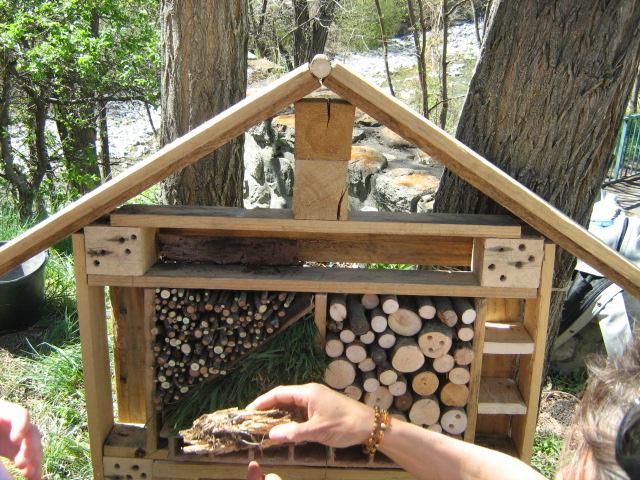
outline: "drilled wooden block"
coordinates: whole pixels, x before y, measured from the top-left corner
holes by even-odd
[[[84,228],[85,240],[87,274],[116,275],[143,275],[158,258],[156,242],[156,229],[146,228],[99,226],[89,226]]]
[[[105,479],[118,480],[133,480],[146,479],[151,480],[152,476],[153,460],[147,459],[124,458],[118,457],[103,457],[104,473]]]
[[[477,275],[481,286],[494,287],[505,287],[538,288],[540,281],[540,275],[543,256],[544,239],[539,238],[499,239],[486,238],[474,240],[473,257],[473,270]]]

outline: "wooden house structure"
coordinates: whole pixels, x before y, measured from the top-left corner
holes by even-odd
[[[269,451],[231,461],[177,455],[158,436],[158,419],[154,404],[153,311],[156,289],[264,290],[313,293],[316,324],[323,333],[327,314],[327,293],[423,295],[474,298],[477,315],[473,345],[475,359],[470,368],[468,423],[463,439],[503,449],[528,462],[531,456],[541,384],[556,244],[593,266],[633,295],[640,296],[640,270],[535,194],[451,136],[342,65],[320,56],[291,72],[260,93],[246,99],[172,143],[0,248],[0,274],[71,234],[73,241],[90,442],[95,478],[199,479],[245,478],[246,460],[255,455],[285,478],[409,478],[384,460],[347,458],[334,451],[322,456],[292,447],[270,457]],[[348,212],[346,190],[354,112],[357,107],[405,138],[530,225],[539,235],[524,235],[521,223],[509,216]],[[249,210],[215,207],[120,206],[170,174],[194,162],[294,102],[295,106],[295,184],[292,210]],[[213,265],[160,261],[163,234],[210,239],[259,239],[286,243],[288,255],[297,262],[380,262],[465,267],[454,271],[430,270],[401,271],[289,266]],[[114,344],[117,417],[113,409],[104,288],[111,287],[116,339]],[[323,84],[340,98],[309,97]]]

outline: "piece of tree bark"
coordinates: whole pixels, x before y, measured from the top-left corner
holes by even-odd
[[[441,387],[439,396],[442,404],[447,406],[458,407],[462,407],[467,405],[469,397],[469,390],[467,386],[448,382]]]
[[[586,226],[609,166],[611,156],[640,58],[640,3],[618,0],[608,2],[605,9],[599,1],[534,4],[525,0],[494,0],[480,59],[474,73],[456,131],[457,139],[492,162],[580,224]],[[505,212],[502,208],[449,171],[445,171],[436,194],[434,208],[436,212],[493,214]],[[575,265],[575,257],[558,248],[553,285],[559,290],[552,292],[547,344],[547,353],[557,334],[565,290]]]
[[[327,385],[337,390],[343,390],[354,382],[356,375],[356,369],[352,362],[345,358],[341,357],[330,362],[325,370],[324,381]]]
[[[404,373],[410,373],[418,370],[425,364],[425,357],[419,347],[415,339],[411,337],[399,337],[394,346],[391,356],[391,363],[395,370]]]
[[[450,350],[453,340],[453,332],[451,328],[437,321],[430,320],[425,322],[418,336],[418,343],[424,355],[430,358],[437,358],[442,356]]]
[[[370,407],[377,406],[382,409],[386,410],[390,408],[393,403],[394,398],[391,394],[386,386],[381,386],[373,392],[367,392],[364,397],[364,403],[370,406]]]
[[[412,377],[411,386],[413,391],[420,396],[426,396],[431,395],[437,391],[440,382],[437,374],[433,371],[425,369],[416,373]]]
[[[240,0],[221,2],[200,2],[169,0],[160,0],[163,59],[163,70],[161,78],[161,108],[162,112],[160,142],[163,147],[244,98],[246,94],[248,25],[247,2]],[[194,164],[167,178],[162,187],[164,200],[171,204],[242,206],[244,165],[243,156],[244,137],[240,136]]]
[[[339,322],[343,322],[347,316],[346,295],[344,294],[329,294],[329,316],[335,321]]]
[[[421,426],[428,426],[438,422],[440,415],[440,407],[437,399],[433,396],[421,397],[415,400],[409,411],[408,417],[411,423]]]

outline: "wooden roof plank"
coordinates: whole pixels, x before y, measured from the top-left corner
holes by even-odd
[[[305,64],[282,77],[260,93],[246,98],[163,148],[119,175],[33,227],[0,248],[0,274],[4,273],[46,248],[109,212],[131,198],[175,172],[196,161],[241,134],[254,125],[276,113],[292,103],[317,89],[320,85],[318,79],[309,72],[309,65]]]
[[[553,241],[590,265],[631,294],[640,298],[640,269],[603,243],[581,226],[490,162],[397,100],[357,75],[341,64],[335,63],[330,74],[323,81],[324,85],[439,161],[460,177],[506,208]]]

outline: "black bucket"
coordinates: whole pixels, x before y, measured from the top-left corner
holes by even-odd
[[[41,252],[0,277],[0,331],[23,330],[37,322],[42,311],[45,296],[44,283],[45,278],[44,274],[47,257],[47,252]],[[1,245],[7,242],[0,242]]]

